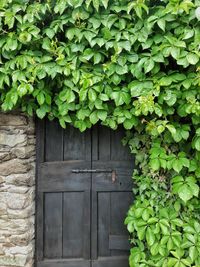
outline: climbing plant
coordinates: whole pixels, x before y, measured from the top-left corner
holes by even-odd
[[[30,115],[36,114],[41,119],[47,116],[51,119],[57,118],[63,128],[68,122],[83,131],[100,121],[104,125],[116,129],[120,123],[128,131],[124,143],[129,144],[137,165],[133,176],[136,187],[134,186],[135,200],[129,211],[125,222],[130,233],[132,246],[130,260],[130,267],[160,266],[173,267],[200,266],[200,202],[199,197],[200,173],[200,0],[67,0],[0,0],[0,102],[2,110],[20,109]]]

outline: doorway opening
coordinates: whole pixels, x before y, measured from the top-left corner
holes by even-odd
[[[60,127],[58,123],[45,120],[37,123],[37,175],[36,220],[36,267],[128,267],[129,244],[128,237],[128,233],[124,224],[124,220],[129,207],[133,200],[132,188],[133,186],[131,179],[134,161],[127,147],[124,147],[121,142],[124,135],[123,129],[119,129],[115,131],[99,125],[80,134],[79,130],[69,126],[64,130]]]

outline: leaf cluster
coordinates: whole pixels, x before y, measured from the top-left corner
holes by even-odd
[[[41,1],[23,0],[0,0],[0,102],[1,110],[6,111],[20,109],[31,116],[35,114],[40,118],[58,119],[64,129],[68,122],[82,132],[98,122],[115,130],[121,124],[128,131],[124,143],[128,144],[135,155],[137,170],[133,177],[138,187],[134,189],[136,200],[130,209],[126,221],[133,246],[130,257],[130,267],[160,266],[175,267],[200,266],[199,211],[200,159],[200,0],[134,0],[67,0],[45,0]]]

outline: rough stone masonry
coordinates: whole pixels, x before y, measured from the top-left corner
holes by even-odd
[[[35,206],[34,202],[35,167],[35,130],[33,120],[22,114],[11,113],[11,114],[0,113],[0,267],[33,267],[34,243],[34,212]]]

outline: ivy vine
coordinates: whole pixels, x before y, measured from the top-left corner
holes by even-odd
[[[129,211],[125,222],[131,235],[132,246],[130,260],[130,267],[162,266],[169,267],[200,266],[200,202],[199,197],[200,175],[200,6],[200,0],[79,0],[36,0],[0,0],[0,104],[2,110],[20,109],[31,116],[36,113],[39,118],[59,119],[62,128],[69,122],[82,131],[99,122],[115,130],[120,123],[128,131],[124,143],[128,144],[134,154],[138,167],[133,176],[138,187],[134,189],[135,200]]]

